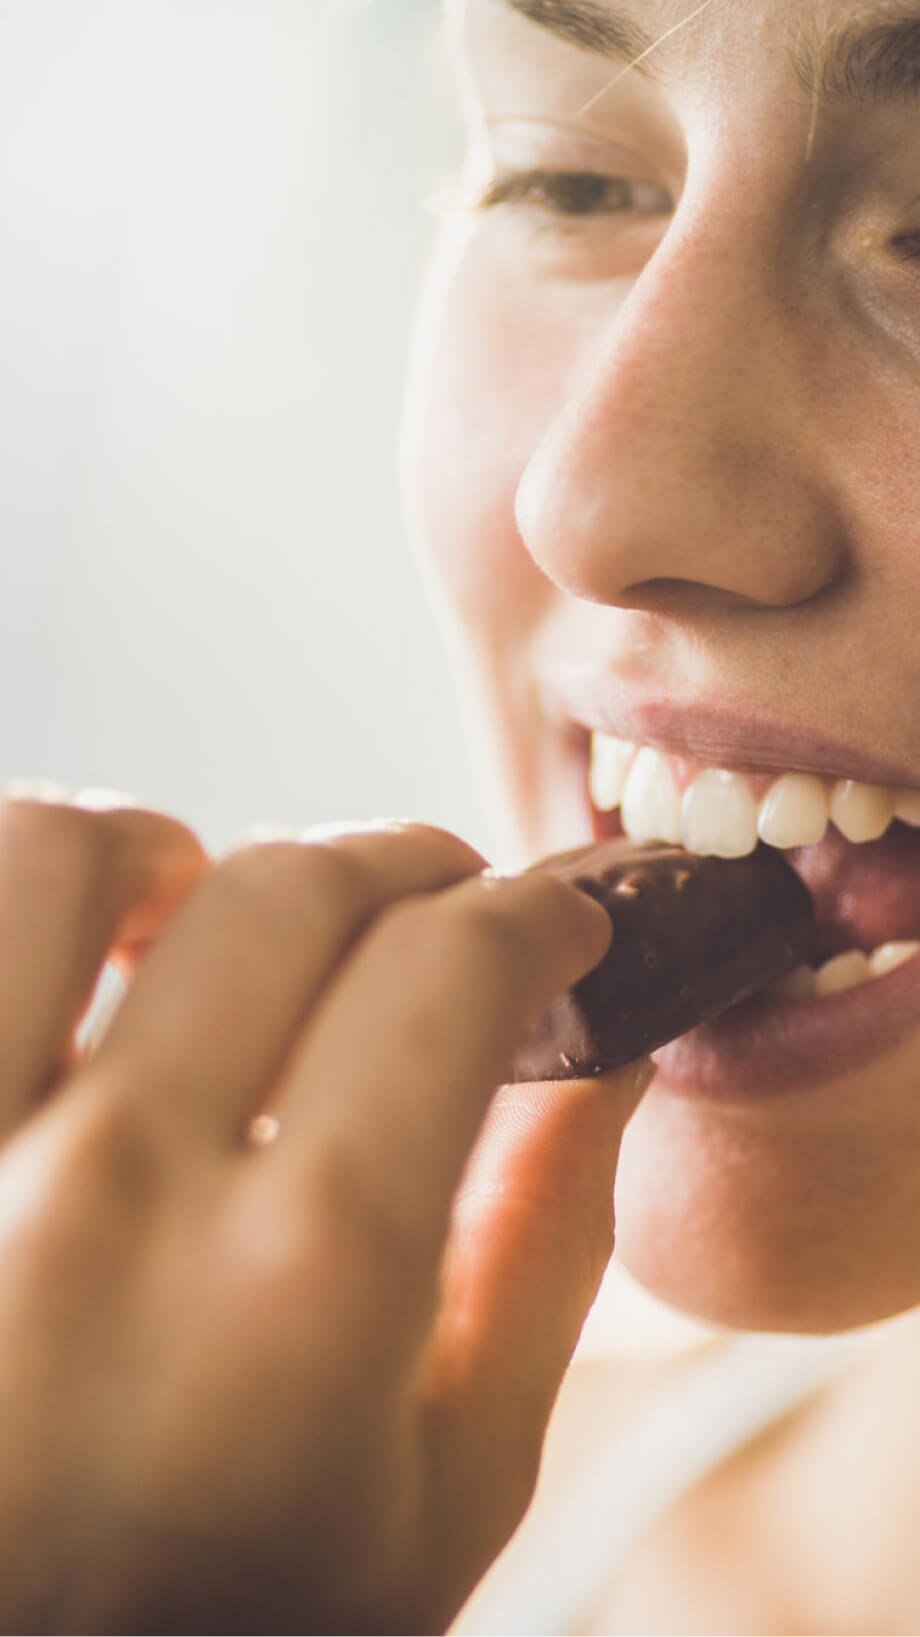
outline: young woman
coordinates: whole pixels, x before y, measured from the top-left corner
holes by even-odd
[[[913,705],[920,686],[916,422],[920,416],[920,8],[878,0],[676,0],[466,0],[452,10],[469,134],[468,170],[431,279],[413,379],[407,461],[418,538],[524,858],[619,828],[725,853],[752,851],[758,834],[786,850],[817,896],[825,970],[656,1054],[659,1074],[628,1129],[617,1177],[617,1256],[651,1289],[682,1308],[733,1329],[834,1333],[911,1310],[920,1302],[920,859],[920,748]],[[907,1324],[884,1347],[889,1394],[865,1390],[861,1441],[850,1408],[801,1460],[746,1518],[748,1602],[696,1612],[686,1572],[664,1598],[657,1562],[657,1629],[913,1630],[920,1617],[920,1587],[900,1522],[919,1502],[908,1382],[917,1364],[917,1327]],[[689,1505],[682,1561],[704,1561],[711,1584],[728,1578],[715,1530],[704,1559]],[[763,1607],[764,1560],[782,1537],[787,1551],[773,1606]],[[882,1470],[893,1503],[882,1515],[871,1498]]]
[[[420,329],[407,429],[406,468],[419,546],[462,672],[477,736],[492,752],[525,859],[619,828],[725,853],[782,845],[814,889],[825,947],[821,971],[656,1055],[602,1081],[498,1090],[526,1017],[600,960],[610,935],[605,916],[573,892],[536,875],[496,875],[457,838],[403,825],[246,847],[213,865],[186,831],[159,815],[13,792],[0,812],[0,1093],[6,1143],[0,1156],[0,1609],[7,1630],[438,1630],[450,1621],[527,1509],[552,1402],[612,1247],[615,1179],[618,1254],[646,1285],[685,1310],[732,1329],[837,1333],[909,1312],[920,1303],[920,837],[917,448],[920,407],[920,11],[877,0],[457,0],[454,17],[470,133],[469,189],[447,223]],[[920,1608],[911,1526],[918,1507],[915,1323],[888,1330],[869,1366],[687,1503],[602,1630],[914,1630]],[[126,1000],[95,1056],[78,1055],[73,1031],[110,950],[133,975]]]

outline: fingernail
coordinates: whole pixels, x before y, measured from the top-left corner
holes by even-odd
[[[410,828],[413,821],[403,819],[379,818],[378,819],[319,823],[302,829],[299,833],[299,839],[306,843],[327,841],[354,836],[370,835],[382,833],[399,833]]]
[[[70,804],[74,793],[71,788],[51,779],[23,777],[11,780],[3,789],[3,796],[8,799],[38,802],[51,805]]]
[[[240,839],[237,845],[255,845],[279,842],[297,842],[300,837],[300,832],[296,827],[266,823],[259,823],[249,828]]]
[[[104,787],[88,787],[77,792],[73,799],[73,805],[85,811],[100,813],[126,809],[137,809],[140,805],[137,798],[123,791]]]
[[[236,854],[249,848],[276,843],[300,844],[300,833],[295,827],[260,823],[251,827],[221,850],[216,856],[221,860],[227,860]]]

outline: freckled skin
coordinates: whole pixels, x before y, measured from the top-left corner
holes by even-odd
[[[829,7],[814,0],[718,0],[660,51],[655,82],[631,73],[596,101],[615,67],[550,37],[493,0],[466,0],[455,8],[458,37],[479,91],[469,116],[490,118],[498,164],[626,174],[667,191],[670,214],[567,220],[532,202],[448,222],[421,315],[406,427],[406,478],[417,548],[429,567],[468,697],[473,738],[493,780],[522,860],[589,840],[582,769],[568,736],[542,711],[536,680],[551,662],[588,658],[666,696],[784,720],[792,730],[835,735],[919,773],[920,599],[920,266],[896,252],[896,236],[919,227],[920,126],[909,107],[813,110],[786,57],[786,42],[800,25],[825,26]],[[916,1036],[857,1074],[767,1107],[716,1106],[669,1097],[664,1072],[628,1129],[618,1181],[618,1251],[636,1275],[674,1304],[737,1327],[825,1331],[857,1325],[920,1304],[920,1024]],[[659,35],[690,10],[647,0],[642,25]],[[855,15],[857,5],[840,0],[832,19]]]

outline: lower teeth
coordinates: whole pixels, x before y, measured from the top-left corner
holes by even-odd
[[[776,998],[792,1002],[824,997],[846,991],[888,974],[920,953],[920,941],[887,942],[867,956],[863,951],[853,950],[834,957],[817,970],[804,965],[772,986],[771,992]]]
[[[911,941],[889,943],[879,947],[868,959],[873,978],[883,976],[892,971],[920,952],[920,942]]]

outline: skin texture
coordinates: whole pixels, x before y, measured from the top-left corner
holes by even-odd
[[[470,137],[466,197],[509,167],[621,177],[646,185],[645,204],[577,217],[532,190],[491,208],[448,210],[419,328],[405,440],[405,475],[416,540],[461,676],[474,738],[505,810],[516,855],[523,859],[590,840],[583,741],[546,706],[543,682],[553,666],[586,660],[606,670],[619,694],[700,711],[720,708],[814,736],[843,735],[854,756],[882,756],[920,787],[917,490],[920,479],[920,264],[905,253],[906,235],[920,231],[920,146],[915,105],[816,105],[791,66],[790,46],[858,17],[880,18],[887,8],[838,0],[716,0],[654,52],[650,77],[553,37],[497,0],[457,0],[452,16]],[[858,1072],[767,1104],[689,1100],[669,1094],[666,1063],[629,1129],[617,1181],[619,1255],[643,1282],[677,1306],[733,1327],[817,1331],[848,1329],[920,1303],[920,1032]],[[648,0],[628,13],[656,38],[686,19],[692,7]]]
[[[387,825],[312,843],[280,839],[241,846],[214,864],[188,829],[157,814],[16,797],[0,808],[0,1096],[0,1426],[0,1625],[7,1631],[429,1631],[445,1626],[517,1524],[532,1494],[548,1413],[613,1246],[612,1186],[622,1134],[652,1071],[642,1064],[600,1081],[499,1090],[524,1021],[601,958],[611,937],[607,916],[581,894],[551,878],[494,875],[462,840],[422,826]],[[94,1054],[78,1051],[74,1035],[107,954],[129,976],[127,994]],[[253,1143],[250,1122],[269,1107],[281,1130],[274,1143]]]

